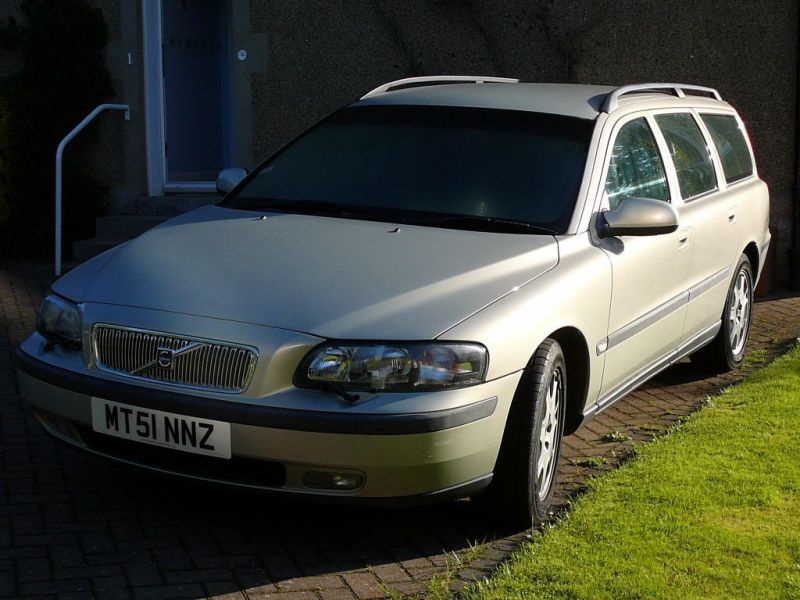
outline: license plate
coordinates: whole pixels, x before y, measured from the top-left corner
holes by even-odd
[[[143,408],[91,397],[92,419],[93,431],[125,439],[187,452],[231,459],[230,427],[229,423]]]

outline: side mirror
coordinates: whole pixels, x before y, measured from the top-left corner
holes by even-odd
[[[598,233],[601,238],[626,235],[635,236],[649,236],[665,234],[673,232],[678,228],[678,215],[673,206],[665,201],[646,198],[628,197],[617,208],[601,213],[598,224],[599,226]]]
[[[227,194],[247,176],[248,172],[246,169],[239,167],[231,167],[225,169],[220,172],[216,181],[216,188],[218,195],[223,196]]]

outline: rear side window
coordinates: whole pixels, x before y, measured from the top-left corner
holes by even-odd
[[[751,155],[742,130],[737,119],[733,115],[705,114],[701,116],[710,133],[712,139],[720,156],[725,177],[727,183],[731,183],[748,177],[753,174],[753,165]]]
[[[716,189],[717,183],[714,169],[706,142],[699,127],[692,116],[686,113],[656,115],[655,119],[664,136],[676,169],[681,195],[685,200]]]
[[[625,124],[620,130],[615,140],[605,184],[611,210],[614,210],[626,197],[641,197],[669,201],[669,194],[663,162],[652,132],[645,118],[638,118]]]

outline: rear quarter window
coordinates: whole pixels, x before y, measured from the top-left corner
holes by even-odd
[[[729,184],[751,176],[754,172],[752,157],[738,120],[732,115],[710,114],[703,114],[701,117],[709,132],[720,157],[726,181]]]

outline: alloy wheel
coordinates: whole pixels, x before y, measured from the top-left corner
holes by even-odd
[[[536,488],[540,499],[546,497],[552,483],[556,467],[556,462],[560,412],[563,399],[563,375],[559,368],[553,370],[547,389],[545,400],[544,413],[540,430],[538,459],[536,467]]]
[[[731,351],[734,356],[739,356],[743,350],[746,342],[749,327],[751,311],[751,288],[750,279],[746,270],[740,270],[731,295],[728,314],[729,324],[729,338]]]

